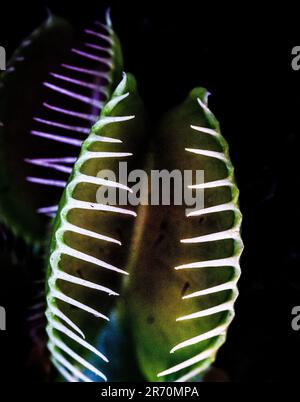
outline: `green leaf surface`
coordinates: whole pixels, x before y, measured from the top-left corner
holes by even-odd
[[[50,220],[39,211],[47,206],[55,207],[61,197],[62,188],[44,181],[65,183],[68,178],[68,174],[63,178],[51,164],[47,167],[38,164],[48,158],[77,157],[79,149],[60,140],[60,138],[69,138],[80,143],[82,138],[76,138],[76,129],[81,130],[84,124],[89,124],[87,132],[95,120],[90,123],[77,116],[80,114],[97,118],[102,102],[99,97],[105,95],[110,96],[121,79],[123,64],[120,43],[112,27],[109,14],[106,15],[106,24],[99,24],[104,33],[92,32],[96,48],[100,55],[81,51],[80,42],[69,23],[53,15],[23,43],[13,56],[6,71],[0,76],[0,189],[0,215],[7,225],[18,235],[25,238],[29,242],[42,243],[45,239]],[[55,111],[46,109],[45,103],[60,109]],[[72,47],[79,45],[79,54],[71,51]],[[65,169],[63,162],[57,162],[58,167]],[[61,111],[72,110],[73,116]],[[44,184],[33,182],[37,179],[44,182]],[[52,74],[60,67],[59,74]],[[85,100],[79,100],[82,95]],[[30,135],[34,129],[35,135]]]
[[[193,90],[183,104],[166,114],[155,131],[147,125],[142,105],[136,92],[135,82],[131,76],[125,76],[108,103],[84,144],[62,199],[54,227],[48,272],[48,323],[49,345],[54,363],[68,381],[128,380],[127,372],[122,369],[133,365],[131,380],[142,377],[148,381],[184,381],[195,380],[209,368],[226,336],[227,329],[234,315],[234,302],[238,293],[236,285],[240,273],[239,260],[242,249],[240,234],[241,215],[238,206],[238,194],[226,142],[220,133],[218,122],[207,107],[207,92],[200,87]],[[186,216],[186,205],[150,205],[138,206],[136,222],[128,210],[98,211],[103,207],[95,202],[97,187],[87,183],[102,169],[118,170],[117,153],[129,148],[133,155],[127,171],[143,166],[149,148],[147,170],[189,171],[204,170],[204,183],[193,183],[204,188],[204,208],[196,209]],[[122,246],[92,238],[96,233],[122,240]],[[83,344],[78,337],[66,330],[66,323],[78,333],[77,325],[84,333],[89,344]],[[101,140],[102,136],[122,140],[121,144]],[[122,350],[126,338],[132,360]],[[113,323],[107,323],[101,314],[115,318]],[[117,298],[108,295],[108,288],[121,295]],[[115,338],[115,347],[106,340]],[[152,145],[148,146],[146,137],[152,139]],[[81,229],[90,230],[90,233],[80,233]],[[119,272],[120,266],[126,272]],[[107,287],[100,290],[99,285]],[[105,362],[107,357],[112,363]]]
[[[239,233],[241,218],[237,203],[238,191],[234,181],[232,165],[229,158],[227,143],[220,134],[218,122],[209,110],[206,103],[207,93],[203,88],[195,88],[181,105],[167,113],[158,127],[152,159],[149,169],[166,169],[170,172],[176,170],[204,170],[204,209],[199,209],[193,212],[194,216],[186,216],[186,205],[150,206],[141,206],[139,210],[130,257],[129,270],[130,276],[126,283],[124,291],[127,302],[123,307],[124,316],[129,320],[140,368],[148,381],[187,381],[204,372],[214,360],[218,349],[225,339],[227,328],[234,315],[233,305],[238,293],[236,285],[239,275],[239,257],[243,248]]]
[[[61,370],[68,369],[72,377],[78,376],[76,364],[70,366],[65,360],[64,352],[73,359],[76,352],[75,363],[83,363],[84,367],[91,369],[91,367],[78,358],[78,354],[90,363],[92,354],[96,355],[97,363],[91,371],[98,376],[98,381],[106,378],[105,369],[107,365],[106,358],[110,359],[110,355],[104,357],[102,347],[95,348],[98,340],[117,304],[123,278],[127,275],[126,266],[135,217],[134,208],[122,207],[112,207],[107,209],[105,205],[97,203],[97,192],[99,187],[119,186],[118,182],[101,183],[98,173],[104,169],[118,170],[119,162],[127,161],[129,170],[136,168],[139,163],[139,158],[132,159],[131,154],[138,155],[143,145],[145,132],[143,107],[138,95],[134,78],[129,75],[124,75],[123,79],[102,111],[100,119],[93,127],[90,134],[84,143],[70,179],[64,192],[54,224],[48,271],[47,308],[49,344],[54,364]],[[81,339],[80,330],[85,334],[85,341]],[[85,380],[84,374],[79,375],[80,380]],[[66,324],[72,330],[66,331]]]
[[[36,188],[34,192],[30,183],[26,182],[26,177],[29,173],[29,166],[24,162],[24,158],[30,154],[39,151],[34,149],[29,133],[33,116],[42,99],[41,86],[50,69],[58,63],[69,48],[72,42],[73,30],[69,23],[58,17],[51,16],[21,44],[20,48],[15,52],[6,69],[0,76],[0,204],[0,216],[11,229],[18,235],[24,237],[28,242],[40,241],[45,231],[46,220],[36,213],[40,199],[45,199],[47,195],[43,188]]]

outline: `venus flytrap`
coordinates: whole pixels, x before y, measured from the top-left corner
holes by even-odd
[[[225,340],[227,329],[234,316],[234,302],[238,294],[237,283],[240,273],[239,260],[243,246],[240,236],[241,215],[238,206],[238,193],[228,152],[228,145],[220,133],[219,124],[207,106],[207,91],[201,88],[195,88],[190,94],[183,104],[166,114],[157,129],[155,140],[156,146],[152,168],[205,170],[205,183],[195,183],[190,187],[204,190],[205,207],[185,214],[185,206],[156,207],[152,206],[140,206],[132,244],[129,270],[130,278],[126,281],[124,291],[128,300],[122,312],[130,323],[139,364],[146,379],[150,381],[185,381],[192,380],[206,371],[214,360],[218,350]]]
[[[84,30],[82,38],[78,40],[71,25],[66,21],[53,15],[49,16],[46,22],[23,42],[10,61],[7,70],[0,77],[0,138],[1,142],[0,161],[0,180],[2,191],[0,205],[1,217],[14,232],[30,243],[41,244],[45,239],[49,219],[55,216],[59,199],[68,179],[84,138],[89,134],[90,128],[97,119],[105,101],[112,93],[121,78],[122,66],[122,55],[119,41],[113,30],[109,13],[107,11],[105,23],[95,22],[93,27]],[[18,110],[18,118],[14,115],[13,110]]]
[[[66,21],[52,16],[18,50],[0,79],[0,155],[1,215],[14,232],[32,243],[44,243],[48,221],[43,218],[52,216],[51,240],[47,257],[46,289],[48,346],[52,363],[64,380],[72,382],[115,381],[197,381],[209,369],[226,337],[227,330],[234,316],[234,303],[238,295],[237,283],[240,273],[239,261],[243,246],[240,235],[241,215],[238,204],[238,192],[226,142],[220,131],[219,124],[207,105],[208,92],[202,88],[195,88],[181,105],[168,112],[158,121],[146,115],[133,75],[123,73],[121,49],[107,13],[105,24],[96,23],[83,34],[89,38],[74,45],[73,29]],[[183,202],[170,205],[157,202],[130,206],[121,201],[133,192],[130,183],[103,176],[98,172],[109,171],[115,173],[124,160],[129,171],[136,170],[178,172],[204,172],[204,180],[188,182],[188,191],[204,191],[204,207],[187,208]],[[119,202],[113,205],[100,200],[99,193],[105,194],[111,190],[120,191]],[[43,81],[45,93],[39,92]],[[64,60],[69,50],[71,57]]]
[[[109,359],[92,345],[116,306],[123,275],[127,275],[125,264],[135,215],[135,210],[95,203],[98,186],[119,187],[126,191],[131,191],[119,183],[97,178],[98,171],[105,166],[113,170],[117,167],[120,159],[128,158],[137,153],[144,138],[143,111],[136,89],[136,85],[132,76],[124,75],[123,79],[101,113],[101,118],[92,128],[89,136],[82,146],[81,152],[74,166],[73,172],[64,192],[55,221],[49,259],[47,308],[49,346],[55,366],[63,373],[67,370],[69,375],[88,382],[87,376],[78,375],[78,363],[102,379],[106,380],[102,362],[92,365],[83,357],[91,352],[107,363]],[[71,326],[72,330],[68,330],[65,324]],[[91,291],[95,292],[92,300]],[[94,306],[88,305],[90,300]],[[70,338],[73,346],[69,346]],[[68,360],[63,354],[68,354]]]
[[[118,164],[107,156],[136,158],[136,167],[144,161],[139,157],[140,149],[136,141],[144,142],[146,128],[143,124],[144,116],[134,103],[130,105],[130,98],[136,96],[131,76],[125,75],[112,98],[107,104],[83,146],[62,200],[54,229],[49,271],[48,308],[48,321],[49,345],[53,360],[62,373],[67,372],[75,381],[110,380],[105,374],[104,360],[108,364],[118,364],[118,361],[110,362],[111,349],[107,348],[105,357],[101,350],[104,345],[96,341],[112,315],[116,313],[120,331],[126,331],[129,343],[133,346],[138,365],[145,380],[152,381],[191,381],[207,370],[214,360],[218,350],[225,340],[227,329],[234,316],[234,302],[238,294],[237,283],[240,273],[239,260],[243,245],[240,236],[241,215],[238,206],[238,191],[234,181],[233,168],[229,158],[228,146],[220,132],[218,123],[208,108],[206,101],[206,91],[200,88],[193,90],[185,102],[163,118],[153,138],[153,156],[147,158],[150,162],[148,169],[200,169],[205,171],[205,182],[191,184],[190,187],[205,190],[205,207],[186,213],[185,205],[142,205],[134,212],[127,208],[93,203],[74,196],[78,185],[92,181],[85,172],[83,163],[95,158],[93,174],[102,168],[118,169]],[[125,245],[115,251],[112,245],[117,239],[107,231],[120,219],[119,230],[125,230],[129,223],[120,218],[137,214],[136,222],[131,224],[131,231]],[[104,313],[81,302],[85,289],[96,289],[100,291],[97,301],[100,307],[108,308]],[[95,214],[99,209],[108,214],[107,220],[99,219],[91,233],[84,228],[85,213]],[[106,248],[98,249],[99,257],[95,258],[89,244],[91,237],[104,236],[99,230],[105,228]],[[81,249],[70,248],[63,239],[70,226],[75,234],[84,236],[81,241]],[[65,305],[49,317],[50,306],[58,300],[77,307],[82,311],[76,317]],[[120,274],[117,291],[111,284],[112,277],[108,279],[110,287],[103,287],[102,280],[105,270]],[[85,280],[89,264],[103,268],[95,280]],[[62,320],[82,336],[93,327],[94,335],[85,337],[92,343],[83,342],[77,334],[67,332]],[[57,279],[81,286],[83,291],[69,287],[67,292],[57,288]],[[122,267],[111,264],[122,247],[125,253]],[[135,153],[118,152],[120,144],[115,139],[122,139],[122,146],[135,145]],[[119,301],[108,306],[104,301],[103,292],[109,300],[108,294],[120,295]],[[60,336],[62,332],[78,344],[69,349],[67,338],[63,344]],[[99,183],[97,178],[95,183],[117,188],[120,184],[110,180]],[[92,314],[103,320],[93,326],[87,316]],[[67,216],[73,209],[77,222],[77,227]],[[65,263],[64,255],[73,256],[77,261]],[[107,134],[107,129],[114,142],[101,141]],[[96,153],[89,151],[96,141],[98,145]],[[88,353],[78,354],[80,347],[87,349]],[[86,188],[76,193],[86,196]],[[90,352],[97,354],[100,359],[92,358]],[[116,112],[119,106],[123,112],[121,116]],[[110,257],[103,261],[100,256]],[[108,145],[111,153],[106,155]],[[83,253],[85,247],[91,251]],[[98,375],[98,380],[90,375]],[[76,273],[80,269],[80,278]],[[87,358],[82,360],[82,354]]]

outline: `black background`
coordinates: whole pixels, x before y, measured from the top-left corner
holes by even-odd
[[[300,304],[299,202],[297,192],[299,181],[300,91],[300,73],[291,69],[291,49],[300,43],[300,29],[295,17],[298,11],[287,5],[262,9],[260,4],[227,5],[221,9],[220,4],[201,1],[166,2],[162,1],[115,1],[49,2],[2,3],[0,13],[0,45],[5,47],[9,56],[22,40],[46,18],[45,4],[55,13],[66,17],[79,24],[101,18],[106,5],[111,5],[114,27],[122,42],[126,70],[135,74],[141,94],[151,112],[157,114],[181,101],[194,86],[204,86],[211,92],[210,107],[220,121],[222,131],[228,142],[240,191],[240,200],[243,217],[243,237],[245,248],[241,261],[242,275],[239,284],[240,295],[236,304],[236,317],[229,330],[227,342],[220,350],[215,365],[220,371],[217,377],[237,382],[270,382],[297,379],[297,359],[299,355],[300,333],[291,329],[291,307]],[[26,291],[15,276],[14,294],[10,294],[10,301],[0,298],[1,305],[9,305],[7,331],[0,333],[0,340],[13,361],[15,371],[22,374],[17,378],[32,381],[38,378],[25,361],[28,341],[22,320],[26,313]],[[5,250],[7,240],[2,235],[1,246]]]

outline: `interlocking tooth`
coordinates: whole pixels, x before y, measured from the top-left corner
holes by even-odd
[[[60,142],[78,147],[81,147],[83,141],[77,139],[64,136],[62,136],[50,133],[47,133],[35,130],[32,130],[30,133],[33,135],[47,139],[53,140],[59,142]]]
[[[55,358],[51,358],[51,360],[53,364],[56,368],[58,371],[62,376],[64,378],[69,382],[78,382],[78,379],[69,373],[66,368],[63,367]]]
[[[72,172],[72,168],[66,166],[51,162],[48,162],[47,159],[29,159],[27,158],[23,160],[26,161],[24,162],[31,164],[47,168],[56,170],[61,172],[70,174]]]
[[[227,186],[231,187],[235,187],[235,186],[228,178],[220,180],[218,180],[209,182],[201,183],[193,185],[188,185],[188,188],[195,189],[200,189],[213,188]]]
[[[201,361],[212,357],[215,353],[215,349],[211,348],[191,358],[172,367],[168,369],[157,374],[157,377],[160,377],[169,375],[188,367],[200,362]]]
[[[54,305],[54,303],[50,301],[48,304],[48,308],[49,312],[53,314],[55,316],[61,319],[77,332],[83,339],[85,339],[85,335],[84,334],[79,327],[58,308]]]
[[[190,298],[202,296],[215,293],[226,290],[231,290],[235,289],[236,285],[236,281],[229,281],[231,282],[222,283],[224,284],[214,286],[197,291],[187,295],[183,296],[182,299],[190,299]]]
[[[207,103],[207,98],[205,102],[203,102],[198,96],[197,100],[200,106],[200,107],[207,113],[205,114],[212,115],[212,113],[208,107],[206,103]],[[208,94],[209,96],[209,93]]]
[[[182,243],[199,243],[212,242],[222,240],[230,239],[234,240],[238,238],[239,238],[239,232],[238,227],[234,227],[231,229],[206,235],[196,236],[198,237],[183,239],[179,241]]]
[[[97,233],[93,231],[88,230],[66,222],[64,225],[65,229],[65,231],[70,231],[83,235],[91,237],[97,239],[102,240],[120,245],[121,245],[121,242],[120,241],[108,236],[105,236],[101,234]]]
[[[75,163],[75,162],[77,158],[73,156],[71,157],[63,157],[51,158],[47,158],[33,159],[36,161],[44,161],[50,163],[60,163],[71,164]]]
[[[92,43],[85,43],[84,45],[89,48],[90,48],[101,51],[106,52],[111,56],[113,53],[113,51],[109,48],[102,46],[97,45]]]
[[[75,85],[93,90],[104,94],[107,96],[107,92],[102,86],[88,82],[85,81],[72,78],[69,77],[61,74],[54,73],[50,73],[51,76],[55,78],[66,82],[71,83]]]
[[[75,341],[85,348],[89,350],[102,359],[103,361],[108,362],[108,359],[101,352],[84,340],[78,336],[57,320],[53,319],[51,320],[50,318],[51,326],[50,328],[48,325],[48,331],[53,331],[53,329],[55,329],[61,332]],[[53,336],[55,336],[54,333]]]
[[[226,324],[217,327],[212,330],[206,332],[202,334],[189,339],[180,343],[171,349],[170,353],[173,353],[178,350],[201,342],[205,340],[207,340],[220,335],[224,335],[229,324],[229,322],[226,322]]]
[[[55,111],[59,113],[75,117],[85,120],[89,121],[89,122],[93,123],[96,121],[97,117],[96,115],[82,113],[75,111],[62,108],[52,105],[49,104],[45,102],[44,101],[43,106],[53,111]]]
[[[44,312],[39,312],[37,313],[32,315],[28,317],[27,317],[26,321],[31,322],[29,321],[34,321],[36,320],[44,317]]]
[[[191,125],[190,127],[195,130],[201,132],[209,134],[213,136],[220,137],[220,133],[214,129],[209,128],[205,127],[198,126],[194,125]]]
[[[96,130],[98,130],[108,124],[117,123],[127,121],[135,118],[134,114],[130,116],[109,116],[101,118],[100,120],[95,123],[94,128]],[[116,98],[115,100],[114,98],[114,106],[118,101],[119,103],[120,99]],[[110,102],[106,104],[107,109],[109,106],[110,108]],[[121,100],[123,100],[124,98],[123,96]]]
[[[106,41],[111,45],[113,44],[113,41],[110,36],[99,33],[89,29],[84,29],[85,33],[90,35],[95,36]]]
[[[111,29],[109,25],[102,23],[99,21],[94,21],[94,24],[101,27],[102,28],[107,31],[108,34],[111,34]]]
[[[234,257],[229,257],[225,258],[210,260],[200,261],[192,263],[184,264],[175,267],[176,270],[183,269],[194,269],[199,268],[214,267],[235,266],[237,265],[238,260],[238,256],[232,256]]]
[[[110,137],[101,136],[97,135],[93,135],[93,140],[92,138],[91,143],[101,142],[114,143],[122,143],[122,141],[118,139]],[[127,153],[126,154],[126,155],[123,154],[122,156],[130,156],[133,154]],[[89,156],[93,154],[88,152],[90,151],[87,151]],[[98,154],[96,153],[98,152],[94,152],[94,155]]]
[[[105,106],[105,112],[109,113],[112,110],[116,107],[116,105],[129,96],[129,92],[126,93],[122,95],[118,96],[117,96],[108,101]],[[105,122],[109,121],[114,122],[116,121],[111,119],[114,117],[110,116],[106,116],[105,119],[102,124],[108,124]],[[124,121],[129,120],[135,117],[136,116],[119,116],[119,122],[120,120],[121,122],[120,118],[124,118],[123,122]]]
[[[104,64],[110,68],[112,67],[112,62],[110,58],[101,57],[81,50],[74,48],[72,48],[72,52],[78,55]]]
[[[42,207],[37,210],[38,213],[50,213],[54,212],[53,213],[57,212],[58,208],[58,205],[53,205],[55,206]]]
[[[32,42],[30,39],[26,39],[21,43],[21,47],[28,47]]]
[[[68,255],[80,260],[85,261],[103,268],[109,270],[120,273],[125,275],[129,274],[125,271],[105,262],[95,257],[93,257],[88,254],[81,252],[70,247],[64,244],[61,244],[58,248],[57,253]]]
[[[30,306],[29,309],[31,311],[37,310],[41,308],[44,308],[45,304],[45,303],[43,300],[42,302],[36,303]]]
[[[219,313],[219,312],[228,311],[233,311],[233,302],[231,299],[231,301],[220,304],[206,309],[177,318],[176,321],[182,321],[197,318],[199,318]]]
[[[132,190],[127,186],[118,182],[113,181],[106,179],[102,179],[104,178],[90,176],[82,174],[79,174],[78,177],[78,181],[94,184],[101,186],[105,186],[110,187],[122,189],[132,193]]]
[[[52,338],[52,343],[57,347],[63,351],[80,364],[85,367],[89,370],[94,373],[105,381],[107,381],[107,377],[99,370],[79,355],[70,348],[63,342],[59,339],[55,337]]]
[[[40,123],[51,126],[63,129],[70,131],[87,135],[90,131],[90,129],[85,127],[75,126],[64,124],[54,121],[44,119],[36,117],[34,117],[34,120]]]
[[[103,314],[92,308],[66,295],[60,291],[59,291],[52,288],[51,287],[52,297],[60,300],[65,302],[66,303],[76,307],[93,315],[96,317],[104,319],[109,322],[109,318]]]
[[[209,368],[211,364],[211,361],[207,361],[202,364],[201,365],[201,366],[194,369],[189,372],[181,377],[175,380],[175,382],[186,382],[188,381]]]
[[[66,181],[49,179],[33,177],[28,176],[27,178],[26,176],[26,180],[33,183],[36,183],[49,186],[65,188],[66,184]]]
[[[105,22],[108,28],[110,33],[113,32],[112,27],[111,13],[111,9],[109,8],[107,8],[105,14]]]
[[[94,107],[96,107],[100,110],[102,107],[104,102],[99,100],[88,97],[63,88],[44,81],[44,85],[49,88],[55,91],[72,98],[80,101],[86,104],[88,104]]]
[[[103,292],[108,294],[109,295],[118,296],[118,294],[109,288],[106,287],[95,283],[90,281],[85,280],[81,278],[64,272],[65,271],[57,270],[56,273],[56,277],[59,279],[76,284]],[[108,318],[106,317],[102,317],[106,319]]]
[[[89,378],[82,373],[78,368],[73,365],[63,356],[58,352],[55,349],[55,347],[52,342],[48,342],[48,347],[54,359],[70,371],[73,375],[79,379],[80,379],[85,382],[93,382]]]
[[[234,211],[239,212],[238,208],[237,207],[234,203],[230,202],[231,203],[217,205],[212,207],[204,208],[194,211],[191,212],[186,215],[187,217],[198,216],[204,215],[212,213],[227,211]]]
[[[81,201],[73,199],[72,202],[72,209],[76,208],[83,209],[93,210],[111,212],[124,214],[129,215],[136,217],[136,213],[134,211],[109,205],[97,203],[93,203],[85,201]]]
[[[223,161],[227,161],[227,159],[223,152],[219,152],[207,150],[205,150],[194,148],[185,148],[186,151],[189,152],[193,153],[197,155],[201,155],[209,157],[212,157]]]
[[[94,76],[99,78],[103,78],[107,80],[109,82],[111,82],[111,79],[108,73],[107,72],[103,72],[96,70],[89,69],[72,65],[66,64],[62,64],[61,66],[69,70],[81,73],[88,75]]]

